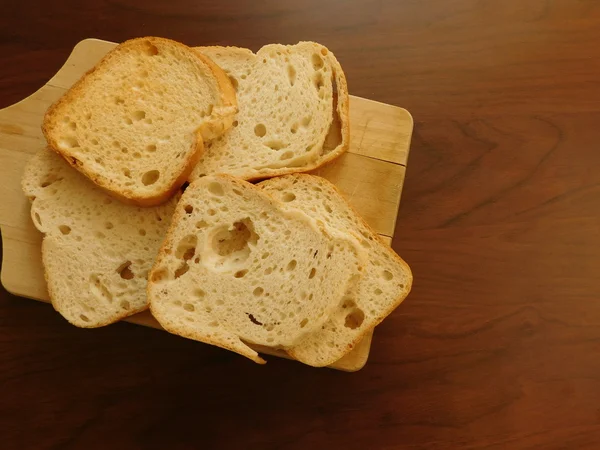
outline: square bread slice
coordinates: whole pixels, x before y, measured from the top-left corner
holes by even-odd
[[[225,73],[208,58],[181,43],[156,37],[145,37],[127,41],[115,47],[99,63],[68,90],[46,113],[43,124],[43,132],[50,146],[70,164],[98,185],[124,201],[144,206],[157,205],[167,200],[186,180],[203,151],[203,140],[218,136],[231,126],[237,107],[234,88]]]
[[[352,350],[368,330],[372,329],[396,308],[408,295],[412,284],[412,276],[409,266],[387,245],[376,234],[347,202],[335,186],[323,178],[303,173],[270,179],[257,185],[268,194],[292,207],[298,208],[314,218],[322,221],[331,227],[342,231],[360,233],[360,244],[368,253],[364,275],[352,289],[348,291],[329,320],[319,330],[306,336],[304,340],[289,350],[289,355],[308,365],[320,367],[330,365]]]
[[[261,179],[283,174],[311,170],[341,155],[349,147],[349,98],[346,80],[341,67],[334,55],[325,46],[312,42],[302,42],[290,46],[275,44],[264,46],[255,54],[247,49],[232,47],[197,47],[199,51],[212,59],[228,74],[237,92],[239,111],[231,129],[221,137],[207,144],[205,152],[192,173],[191,180],[210,174],[225,173],[247,180]]]
[[[31,214],[34,224],[44,235],[42,242],[42,258],[50,299],[55,309],[73,325],[89,328],[110,324],[147,308],[146,286],[148,274],[168,227],[177,198],[157,207],[142,208],[124,204],[114,199],[71,167],[55,153],[49,150],[42,150],[33,156],[26,167],[22,182],[23,191],[31,199]]]
[[[333,231],[296,209],[289,209],[250,183],[226,175],[206,176],[191,184],[184,193],[174,213],[172,224],[149,277],[148,294],[152,314],[166,330],[176,334],[231,350],[260,363],[264,362],[247,343],[286,348],[296,345],[304,336],[321,328],[346,291],[360,278],[365,255],[357,240],[349,234]]]

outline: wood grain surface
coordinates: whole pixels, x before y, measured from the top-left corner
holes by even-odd
[[[0,294],[0,434],[3,448],[62,449],[128,448],[167,449],[595,449],[600,448],[600,74],[600,4],[594,0],[459,0],[281,1],[103,0],[46,2],[23,0],[4,3],[0,21],[0,108],[14,103],[39,88],[57,71],[75,43],[89,35],[117,42],[138,35],[162,35],[196,45],[239,45],[256,49],[266,43],[316,39],[332,49],[344,66],[352,94],[406,107],[415,117],[415,129],[394,246],[414,270],[415,282],[410,298],[378,328],[367,367],[355,374],[313,369],[279,359],[262,368],[233,355],[156,331],[124,324],[92,331],[73,328],[45,306]]]

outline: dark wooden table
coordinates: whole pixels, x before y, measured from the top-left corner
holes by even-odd
[[[415,130],[394,247],[412,266],[416,280],[410,298],[377,329],[368,366],[356,374],[314,369],[272,357],[264,368],[231,353],[126,323],[92,331],[73,328],[49,307],[0,292],[0,448],[261,449],[600,449],[600,36],[600,3],[595,0],[513,0],[265,1],[121,0],[55,1],[3,1],[0,22],[0,108],[26,97],[54,74],[77,42],[87,36],[119,41],[142,35],[160,35],[196,45],[237,45],[257,49],[265,43],[317,40],[335,52],[345,69],[352,94],[406,107],[415,117]]]

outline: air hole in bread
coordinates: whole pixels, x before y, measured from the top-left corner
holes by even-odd
[[[289,262],[286,267],[287,272],[288,271],[294,271],[297,265],[297,261],[293,259],[294,260],[289,261]]]
[[[302,119],[301,124],[304,127],[308,127],[310,124],[312,120],[312,116],[306,116]]]
[[[71,229],[69,226],[65,225],[61,225],[58,227],[60,231],[63,235],[67,235],[70,234],[71,230]]]
[[[191,214],[192,214],[193,210],[194,209],[192,205],[186,205],[184,206],[184,210],[188,215]]]
[[[127,117],[126,116],[125,120],[124,120],[127,125],[131,125],[133,124],[133,120],[131,118]]]
[[[168,273],[166,269],[164,268],[160,268],[156,270],[153,270],[150,277],[150,281],[155,282],[159,282],[164,280],[168,278]]]
[[[181,239],[178,244],[177,248],[175,252],[175,257],[186,261],[194,257],[195,253],[195,249],[197,244],[197,236],[190,234]]]
[[[107,301],[108,303],[112,303],[113,299],[112,293],[109,291],[101,280],[98,274],[91,274],[89,280],[90,287],[90,291],[94,296],[103,301]]]
[[[328,213],[332,213],[333,211],[330,205],[326,203],[324,203],[324,207],[325,209]]]
[[[238,82],[236,78],[232,76],[229,76],[230,81],[233,87],[237,92],[238,89]]]
[[[185,261],[175,270],[174,274],[174,278],[176,279],[187,273],[189,269],[189,265]]]
[[[88,317],[83,314],[80,314],[79,318],[85,322],[89,322],[91,320]]]
[[[355,302],[351,299],[349,298],[344,298],[343,300],[342,307],[343,309],[352,308],[356,306]]]
[[[183,303],[183,309],[189,312],[194,312],[195,310],[195,309],[194,305],[189,303],[185,303],[184,305]]]
[[[219,196],[223,196],[224,192],[223,188],[221,184],[217,182],[211,182],[208,186],[208,188],[209,192],[215,195]]]
[[[74,131],[76,130],[77,126],[78,125],[74,122],[70,122],[69,124],[69,128]]]
[[[145,53],[149,56],[155,56],[159,54],[158,48],[149,41],[145,41],[144,44],[144,49]]]
[[[114,226],[112,222],[105,222],[104,226],[105,226],[106,229],[112,229]]]
[[[288,77],[290,85],[290,86],[294,86],[296,78],[296,69],[290,64],[288,64],[287,69]]]
[[[290,130],[291,133],[294,134],[297,132],[299,126],[297,122],[291,125]]]
[[[261,257],[262,260],[263,258],[263,260],[269,257],[270,255],[270,253],[269,252],[265,252]]]
[[[323,59],[322,59],[320,55],[315,53],[311,56],[311,60],[314,70],[320,70],[324,65]]]
[[[249,255],[249,244],[255,245],[260,237],[255,233],[252,221],[248,218],[234,223],[232,227],[221,226],[215,234],[212,242],[213,250],[220,256],[227,256],[234,255],[240,257]],[[241,251],[246,255],[240,255]]]
[[[120,303],[121,308],[126,309],[124,310],[129,310],[131,307],[130,302],[126,301],[127,300],[122,300]]]
[[[379,288],[375,289],[374,293],[376,294],[374,295],[380,295],[384,292],[380,289]]]
[[[141,236],[146,236],[147,233],[145,229],[139,229],[138,231]]]
[[[105,238],[105,234],[99,231],[96,231],[94,234],[95,237],[99,239],[101,239]]]
[[[273,150],[277,151],[282,149],[288,146],[288,145],[283,142],[279,140],[272,140],[274,141],[269,141],[265,143],[265,145]]]
[[[254,289],[253,294],[255,296],[260,296],[264,293],[264,289],[262,287],[258,287]]]
[[[264,270],[265,275],[269,275],[273,272],[273,268],[271,267],[269,267],[265,269],[265,272]]]
[[[383,278],[388,281],[393,279],[393,275],[390,271],[386,270],[385,269],[382,273]]]
[[[205,228],[209,225],[208,224],[206,221],[202,220],[200,221],[199,221],[195,224],[196,228],[201,229]]]
[[[266,134],[266,126],[263,124],[257,124],[254,129],[254,132],[256,136],[260,137],[264,137]]]
[[[328,50],[326,48],[322,48],[321,50],[321,54],[324,56],[326,56],[328,54]]]
[[[125,168],[124,170],[123,168],[123,173],[127,178],[131,178],[131,173],[129,169]]]
[[[138,121],[143,119],[147,116],[146,115],[145,111],[139,110],[132,112],[132,119]]]
[[[205,291],[199,288],[195,288],[193,292],[194,296],[200,299],[205,297],[206,294]]]
[[[308,324],[309,320],[306,318],[304,318],[300,323],[300,327],[303,328]]]
[[[130,280],[134,278],[134,275],[130,268],[130,267],[132,263],[131,261],[126,261],[118,267],[116,271],[117,271],[122,279]]]
[[[359,308],[355,308],[346,316],[344,325],[346,328],[355,329],[361,326],[364,320],[365,316],[363,311]]]
[[[290,150],[288,151],[284,151],[286,152],[282,153],[279,159],[282,160],[287,160],[293,158],[294,154],[294,152]]]
[[[234,274],[235,279],[236,278],[243,278],[248,272],[248,270],[246,269],[238,271]]]
[[[118,97],[115,97],[114,101],[116,105],[121,105],[125,103],[125,101],[122,97],[116,96]]]
[[[311,279],[315,277],[316,273],[316,268],[312,268],[309,274],[309,279]]]
[[[315,72],[312,77],[315,88],[318,92],[324,85],[324,81],[322,72]]]
[[[240,123],[236,120],[237,121],[233,121],[232,125],[233,127],[237,127],[239,124]]]
[[[157,170],[150,170],[152,171],[145,172],[142,176],[142,183],[146,186],[152,185],[153,184],[157,182],[160,176],[160,172]]]
[[[246,313],[246,314],[251,322],[257,325],[262,326],[263,324],[255,318],[252,314],[248,313]]]
[[[62,147],[69,148],[76,148],[80,147],[79,143],[76,137],[72,136],[67,136],[59,141],[59,145]]]
[[[212,216],[216,215],[216,210],[212,209],[210,209],[207,211],[210,216]]]

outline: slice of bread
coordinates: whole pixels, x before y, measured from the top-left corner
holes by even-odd
[[[50,146],[70,164],[103,188],[125,201],[143,206],[157,205],[167,200],[185,181],[202,153],[204,139],[214,138],[230,127],[237,109],[234,89],[225,73],[208,58],[181,43],[161,38],[147,37],[127,41],[112,50],[48,109],[43,122],[43,131]]]
[[[191,184],[184,193],[174,213],[172,225],[149,277],[148,294],[152,314],[166,330],[176,334],[231,350],[260,363],[264,362],[247,343],[286,348],[297,344],[305,335],[321,328],[348,288],[360,278],[365,255],[357,240],[347,234],[329,230],[320,222],[313,220],[297,209],[288,209],[251,184],[227,175],[206,176]]]
[[[147,308],[146,288],[147,276],[166,232],[177,198],[159,207],[143,208],[127,205],[117,201],[72,168],[55,153],[49,150],[42,150],[32,157],[26,168],[22,181],[23,191],[32,200],[31,213],[34,224],[44,235],[42,243],[42,257],[50,298],[55,309],[74,325],[88,328],[106,325]]]
[[[352,290],[348,291],[329,321],[319,330],[309,335],[299,344],[287,351],[291,356],[304,363],[319,367],[331,364],[349,352],[361,339],[366,332],[376,326],[400,304],[409,293],[412,283],[412,275],[409,267],[392,249],[379,239],[377,235],[345,200],[333,184],[320,177],[300,174],[275,178],[262,182],[258,186],[275,198],[301,210],[332,227],[342,231],[360,233],[362,246],[368,253],[368,261],[363,276]]]
[[[342,154],[349,146],[349,98],[346,80],[341,67],[333,54],[322,45],[311,42],[303,42],[292,46],[274,44],[263,47],[255,54],[246,49],[231,47],[198,47],[199,51],[220,65],[229,76],[237,92],[239,113],[231,129],[221,137],[208,143],[203,156],[192,173],[191,180],[214,173],[227,173],[246,180],[261,179],[288,173],[311,170]]]

